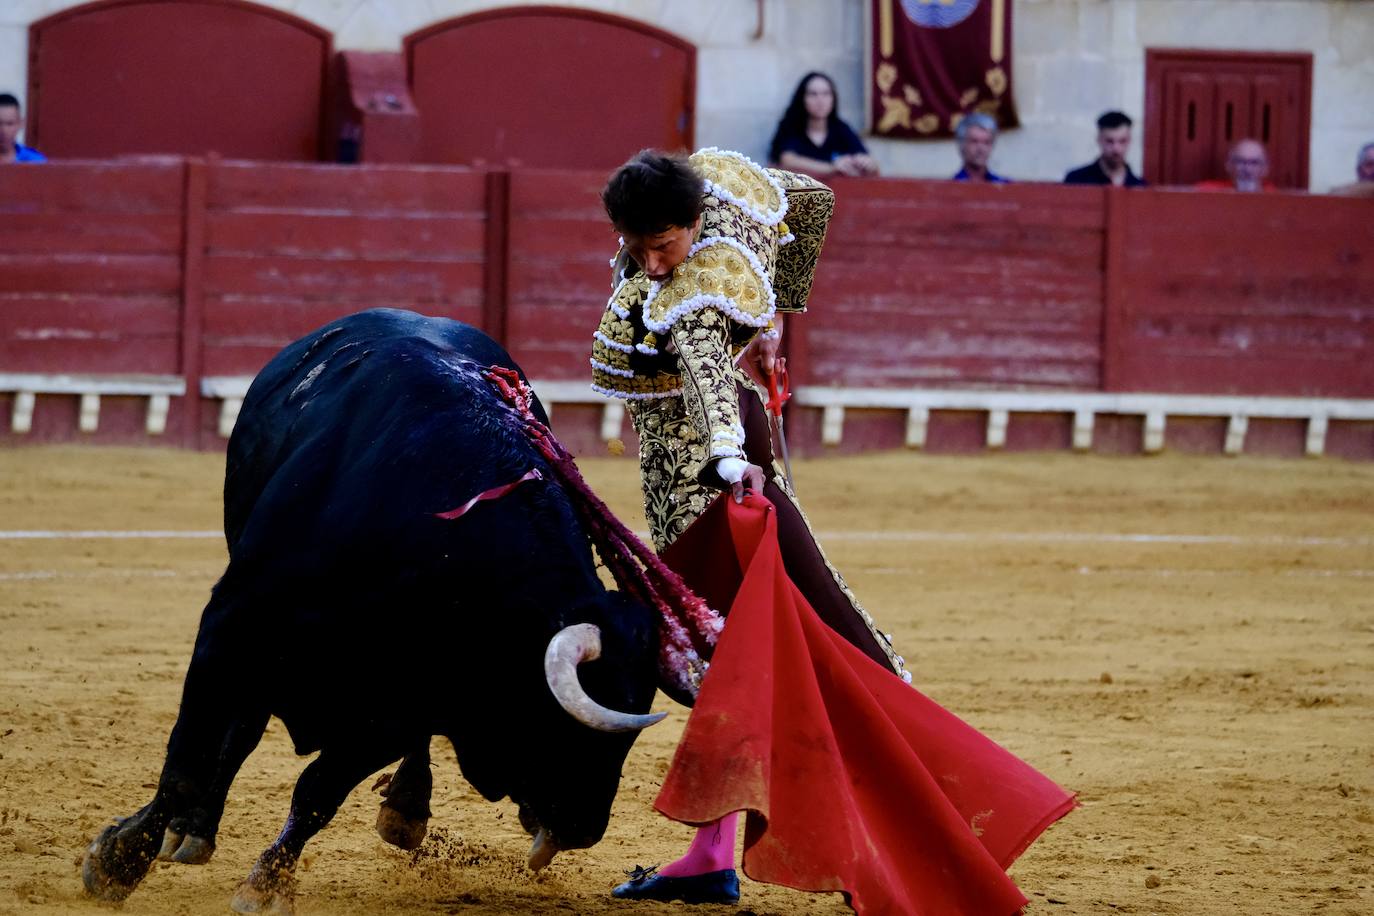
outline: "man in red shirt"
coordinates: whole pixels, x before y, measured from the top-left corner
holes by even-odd
[[[1229,180],[1216,179],[1200,182],[1195,186],[1201,190],[1251,192],[1266,192],[1278,190],[1274,184],[1266,180],[1269,166],[1266,148],[1259,141],[1247,138],[1237,141],[1229,151],[1225,167]]]

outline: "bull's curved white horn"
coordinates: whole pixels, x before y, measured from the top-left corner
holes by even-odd
[[[583,623],[562,628],[550,641],[544,659],[546,679],[552,693],[563,709],[580,722],[594,729],[609,732],[623,732],[643,729],[662,720],[667,713],[636,715],[612,710],[594,701],[581,686],[577,673],[577,667],[580,663],[597,659],[601,654],[600,630],[595,624]]]

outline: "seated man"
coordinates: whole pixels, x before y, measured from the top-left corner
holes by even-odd
[[[997,137],[997,123],[991,116],[981,112],[974,112],[961,119],[955,131],[956,142],[963,166],[951,180],[976,182],[1007,183],[1008,179],[991,172],[988,165]]]
[[[1225,166],[1229,179],[1225,180],[1215,179],[1200,182],[1194,186],[1200,190],[1250,192],[1265,192],[1277,190],[1276,186],[1266,180],[1269,168],[1267,152],[1259,141],[1247,138],[1237,141],[1230,149]]]
[[[23,125],[20,103],[14,95],[7,93],[0,93],[0,164],[23,162],[45,162],[46,158],[36,150],[19,143],[18,137]]]

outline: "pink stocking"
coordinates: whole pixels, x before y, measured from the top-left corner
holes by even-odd
[[[738,812],[734,812],[713,823],[698,828],[686,854],[679,859],[660,868],[657,872],[666,877],[689,877],[733,868]]]

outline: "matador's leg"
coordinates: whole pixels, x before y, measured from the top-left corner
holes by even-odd
[[[756,388],[740,383],[739,388],[740,415],[745,431],[745,450],[750,461],[763,467],[767,478],[764,495],[775,505],[778,515],[778,537],[785,568],[792,581],[826,624],[875,661],[901,675],[903,663],[866,611],[859,603],[839,572],[830,564],[818,544],[807,520],[795,498],[784,484],[774,459],[769,418]]]

